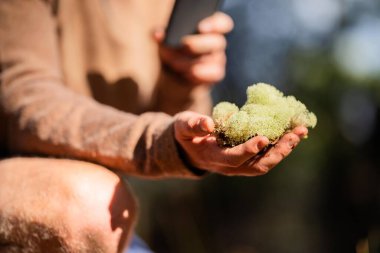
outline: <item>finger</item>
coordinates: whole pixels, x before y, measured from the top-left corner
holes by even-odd
[[[193,35],[189,35],[185,36],[182,40],[182,44],[183,46],[189,53],[197,55],[206,54],[213,52],[220,51],[225,51],[227,44],[226,38],[222,35],[218,34],[197,34]]]
[[[185,113],[180,113],[177,117],[175,121],[175,130],[177,138],[186,139],[191,139],[198,136],[205,136],[213,132],[214,126],[213,120],[209,117],[201,114],[190,112],[183,112]]]
[[[201,128],[208,133],[210,133],[214,132],[215,128],[214,121],[209,117],[204,117],[201,121]]]
[[[226,14],[221,12],[217,12],[211,16],[204,19],[199,23],[198,28],[199,32],[202,33],[219,33],[224,34],[228,33],[233,29],[234,25],[234,23],[231,17]]]
[[[292,132],[287,134],[286,134],[271,148],[266,152],[264,156],[258,158],[258,159],[250,161],[247,165],[252,169],[256,170],[257,174],[265,174],[271,170],[275,166],[278,164],[291,153],[292,150],[297,146],[300,141],[300,136]]]
[[[184,53],[177,49],[173,49],[164,47],[160,47],[160,55],[162,62],[171,68],[171,69],[187,78],[192,75],[190,74],[193,66],[200,59],[194,59],[194,57],[191,57],[185,54]]]
[[[308,129],[306,127],[302,126],[298,126],[292,130],[293,133],[297,135],[302,139],[306,137],[308,133]]]
[[[191,82],[196,83],[208,83],[210,84],[218,82],[222,80],[225,76],[225,66],[222,59],[218,62],[211,62],[201,63],[195,64],[188,69],[187,77]]]
[[[178,51],[163,48],[161,51],[161,57],[163,61],[167,64],[175,71],[183,74],[189,81],[193,83],[212,84],[220,81],[224,78],[225,74],[226,57],[224,53],[221,52],[194,58],[189,57]]]
[[[182,52],[181,50],[163,47],[161,47],[160,52],[161,59],[167,64],[175,70],[180,72],[184,72],[188,70],[195,62],[199,60]]]
[[[231,148],[222,149],[220,155],[225,158],[222,161],[222,166],[231,167],[238,167],[245,163],[253,157],[255,156],[264,148],[269,144],[269,140],[263,136],[257,136],[238,146]]]
[[[160,56],[164,61],[184,70],[189,67],[190,64],[195,65],[193,64],[200,63],[215,62],[220,64],[225,65],[226,61],[226,56],[224,50],[220,50],[210,51],[206,53],[202,54],[196,54],[195,52],[191,52],[187,49],[182,48],[180,49],[169,48],[161,45],[160,50]],[[203,49],[200,49],[198,52],[202,51]],[[204,49],[209,50],[207,48]]]

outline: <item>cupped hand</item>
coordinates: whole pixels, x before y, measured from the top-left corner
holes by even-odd
[[[225,51],[227,43],[224,35],[232,30],[234,25],[231,17],[221,12],[217,12],[211,16],[201,21],[198,26],[199,33],[185,36],[182,40],[182,45],[178,48],[169,47],[162,43],[165,35],[162,30],[158,30],[154,33],[154,37],[160,46],[159,49],[162,62],[171,69],[183,77],[192,84],[197,85],[210,85],[222,80],[225,75],[226,56]]]
[[[176,115],[174,124],[175,138],[185,152],[187,160],[195,167],[216,173],[225,175],[256,176],[265,174],[268,172],[290,154],[293,149],[297,146],[303,137],[307,135],[308,129],[302,126],[294,128],[291,132],[287,133],[274,145],[267,148],[263,154],[259,152],[269,145],[269,141],[266,137],[260,136],[255,137],[240,145],[230,148],[224,148],[217,145],[216,138],[211,134],[214,130],[214,125],[213,121],[210,117],[197,113],[186,111]]]

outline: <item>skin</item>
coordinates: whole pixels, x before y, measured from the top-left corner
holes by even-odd
[[[267,173],[291,153],[291,152],[308,133],[308,129],[302,126],[294,128],[291,132],[286,134],[273,146],[266,150],[264,155],[258,153],[269,144],[269,140],[263,136],[257,136],[242,144],[231,148],[225,148],[217,146],[216,138],[211,134],[214,130],[214,122],[210,117],[200,114],[188,111],[176,115],[174,126],[176,139],[187,155],[188,161],[194,166],[212,172],[230,176],[234,175],[245,176],[259,176]]]
[[[119,177],[106,169],[92,164],[68,160],[35,159],[32,163],[27,160],[24,167],[21,159],[1,162],[0,184],[10,191],[0,191],[0,207],[7,205],[7,209],[0,209],[4,221],[12,223],[14,217],[20,217],[19,210],[24,210],[25,221],[32,220],[31,227],[30,222],[25,224],[26,228],[34,229],[38,225],[51,231],[50,241],[41,244],[41,237],[37,236],[34,241],[31,232],[20,229],[21,236],[13,236],[11,231],[6,232],[10,235],[10,241],[0,238],[0,252],[28,252],[31,243],[40,249],[33,252],[61,252],[57,247],[61,243],[71,249],[81,246],[84,250],[95,246],[94,241],[104,246],[104,252],[120,252],[127,240],[127,235],[131,232],[136,211],[133,197],[121,182]],[[265,174],[286,157],[307,133],[307,129],[299,126],[282,137],[276,145],[268,149],[264,155],[258,155],[261,150],[269,144],[268,138],[260,136],[253,138],[245,143],[232,148],[222,148],[218,146],[213,135],[214,124],[211,118],[205,115],[186,111],[174,116],[174,134],[177,141],[185,152],[187,160],[195,167],[219,174],[253,176]],[[233,29],[233,20],[223,13],[217,13],[199,23],[199,34],[187,36],[183,39],[182,48],[169,48],[162,44],[162,40],[165,36],[161,29],[153,34],[158,43],[162,62],[185,79],[187,85],[212,85],[224,78],[226,59],[225,53],[226,41],[224,35]],[[82,231],[91,232],[93,241],[87,241],[80,236],[90,234]],[[81,219],[83,212],[87,215],[85,219]],[[45,212],[55,208],[57,212]],[[66,207],[66,212],[61,212],[62,207]],[[84,242],[83,247],[77,243]],[[15,169],[21,170],[15,174]],[[19,225],[24,223],[16,221]],[[54,243],[50,243],[54,238]]]
[[[232,18],[222,12],[218,12],[213,15],[201,21],[198,26],[199,33],[185,36],[182,40],[182,47],[176,48],[166,47],[162,42],[165,36],[164,29],[159,29],[154,33],[154,37],[159,44],[159,51],[162,62],[181,76],[191,85],[212,85],[223,79],[225,75],[226,58],[225,51],[227,43],[224,35],[230,32],[233,28],[234,24]]]
[[[267,150],[263,156],[258,153],[269,144],[269,140],[263,136],[255,137],[243,144],[232,148],[222,148],[217,145],[215,137],[211,134],[214,129],[214,123],[208,116],[190,112],[183,112],[175,115],[175,138],[185,152],[188,160],[195,167],[225,175],[256,176],[265,174],[290,154],[293,149],[308,132],[307,128],[301,126],[286,134],[272,147]],[[162,30],[155,33],[155,37],[160,45],[160,53],[163,63],[184,77],[193,85],[212,85],[224,79],[226,59],[225,51],[227,43],[224,35],[230,32],[233,28],[233,20],[226,14],[219,12],[201,21],[198,27],[199,34],[189,35],[183,38],[181,48],[169,48],[161,43],[164,37]]]
[[[12,158],[0,161],[0,253],[51,253],[74,252],[78,253],[93,252],[113,253],[121,252],[130,237],[136,215],[136,201],[127,186],[118,175],[104,167],[96,164],[73,160],[46,158]]]

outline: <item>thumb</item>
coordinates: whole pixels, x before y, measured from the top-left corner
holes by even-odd
[[[177,115],[175,119],[175,123],[174,124],[176,137],[182,139],[191,139],[195,137],[200,137],[208,135],[214,131],[214,123],[212,119],[208,116],[192,112],[184,112]]]

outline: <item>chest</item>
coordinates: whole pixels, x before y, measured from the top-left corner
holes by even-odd
[[[138,111],[142,108],[147,107],[152,99],[161,68],[157,45],[152,36],[154,29],[166,27],[173,4],[173,0],[65,0],[59,2],[58,16],[59,44],[61,55],[62,68],[66,84],[75,91],[94,98],[103,103],[111,105],[123,110]]]

